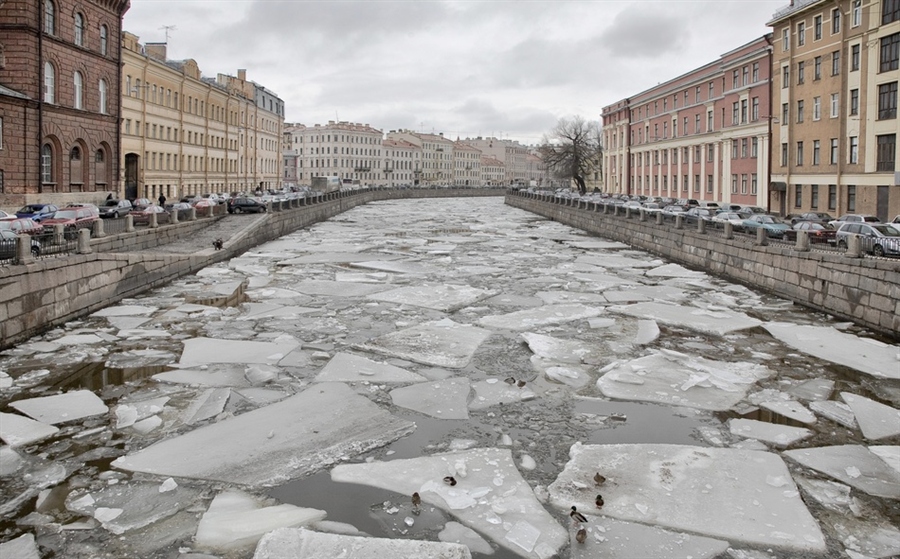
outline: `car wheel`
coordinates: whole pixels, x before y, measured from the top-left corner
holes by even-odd
[[[884,256],[884,250],[882,246],[880,245],[875,245],[873,249],[873,252],[875,256],[882,257]]]
[[[233,213],[238,214],[242,213],[240,212],[242,211],[240,207],[236,207],[233,209]]]
[[[847,243],[843,240],[839,240],[837,243],[837,245],[838,249],[842,250],[846,250],[848,248]]]
[[[36,257],[40,256],[41,250],[39,246],[33,245],[31,248],[31,252],[34,257]]]

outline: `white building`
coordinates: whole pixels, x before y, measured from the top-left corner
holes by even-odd
[[[385,184],[383,144],[383,132],[365,124],[330,121],[325,125],[306,126],[301,124],[286,125],[291,130],[289,143],[296,153],[297,159],[296,177],[299,185],[310,185],[312,176],[337,176],[345,182],[356,182],[363,185],[376,185]]]
[[[476,148],[459,141],[453,143],[453,158],[454,162],[453,171],[453,180],[452,184],[455,186],[483,186],[481,172],[481,160],[482,154],[480,150]]]
[[[402,185],[417,185],[420,181],[422,157],[422,149],[406,140],[388,138],[383,141],[384,159],[383,171],[385,176],[384,184],[391,187]]]
[[[387,136],[389,139],[406,141],[420,148],[422,152],[422,170],[420,183],[426,185],[450,184],[453,179],[453,142],[441,135],[418,133],[407,130],[390,131]]]

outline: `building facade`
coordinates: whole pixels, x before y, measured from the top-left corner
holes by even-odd
[[[0,207],[15,209],[24,203],[41,201],[62,204],[67,202],[94,201],[118,189],[119,116],[119,46],[123,16],[129,7],[128,0],[8,0],[0,3]]]
[[[771,36],[767,35],[726,53],[717,60],[664,83],[603,108],[603,190],[610,193],[692,199],[768,206],[768,141],[771,124],[770,102]]]
[[[343,182],[364,185],[381,185],[386,179],[383,164],[383,132],[365,124],[330,121],[325,125],[305,126],[301,124],[291,124],[291,143],[297,154],[297,179],[300,185],[310,186],[312,176],[333,176],[341,178]]]
[[[454,169],[453,142],[440,134],[419,133],[408,130],[389,131],[387,138],[395,140],[401,140],[413,144],[421,150],[421,158],[422,170],[420,178],[420,185],[436,185],[451,184],[454,177]]]
[[[482,181],[484,185],[494,187],[506,185],[506,174],[504,162],[490,156],[482,155],[481,160]]]
[[[383,170],[385,174],[385,185],[390,187],[403,186],[413,186],[419,184],[421,175],[422,151],[418,146],[404,140],[387,138],[383,142],[385,158]]]
[[[504,163],[505,176],[503,182],[505,186],[518,185],[525,185],[528,168],[526,160],[529,152],[528,148],[516,141],[499,139],[491,137],[486,138],[478,137],[462,140],[462,142],[478,149],[485,155],[500,161]]]
[[[886,221],[900,213],[900,179],[897,166],[898,155],[897,136],[900,126],[897,116],[900,46],[900,0],[795,0],[775,14],[770,24],[774,32],[774,75],[773,102],[779,120],[774,129],[772,182],[782,193],[782,212],[789,213],[820,211],[838,215],[848,213],[874,214]]]
[[[217,193],[254,192],[281,188],[283,181],[282,159],[283,103],[270,95],[261,97],[258,92],[262,87],[246,80],[246,71],[240,69],[236,77],[220,74],[215,79],[204,78],[195,60],[167,60],[165,43],[141,45],[137,36],[125,32],[122,47],[122,197],[157,199],[161,194],[171,201],[188,196]]]
[[[482,186],[481,167],[481,160],[482,154],[480,150],[462,142],[458,141],[453,143],[453,177],[452,184],[455,186]]]

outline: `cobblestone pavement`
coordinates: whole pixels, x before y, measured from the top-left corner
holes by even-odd
[[[226,242],[235,235],[244,229],[266,218],[266,213],[259,214],[229,214],[211,223],[206,227],[194,232],[190,236],[170,243],[147,249],[145,251],[157,253],[190,254],[214,247],[212,242],[219,238]]]

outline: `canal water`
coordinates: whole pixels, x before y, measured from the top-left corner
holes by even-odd
[[[834,318],[503,205],[501,198],[390,201],[368,204],[256,248],[232,260],[48,332],[0,355],[0,434],[6,444],[0,450],[0,550],[36,549],[40,557],[97,558],[253,557],[257,533],[237,543],[227,536],[237,528],[208,515],[214,498],[231,491],[250,496],[259,508],[286,505],[323,511],[326,521],[311,529],[396,539],[447,540],[446,527],[459,523],[472,530],[473,557],[635,557],[616,536],[616,520],[669,531],[673,538],[713,537],[723,544],[706,552],[683,547],[688,556],[725,558],[888,557],[900,553],[900,429],[862,433],[868,419],[891,423],[900,402],[898,347]],[[771,531],[822,542],[807,547],[744,539],[739,528],[716,527],[715,533],[662,514],[637,523],[613,488],[592,524],[588,544],[577,544],[560,480],[576,445],[635,450],[634,469],[640,469],[637,449],[668,445],[772,454],[791,475],[759,486],[761,494],[776,487],[815,519],[816,536],[785,521]],[[268,454],[277,482],[259,481],[232,464],[216,474],[172,466],[159,457],[141,463],[142,452],[174,441],[290,401],[324,381],[350,386],[343,414],[413,426],[393,435],[342,444],[343,426],[321,444],[337,454],[297,446],[293,471]],[[435,493],[414,511],[409,491],[394,491],[404,480],[366,479],[364,484],[334,481],[334,465],[365,465],[471,452],[475,449],[508,451],[519,475],[543,512],[530,523],[541,546],[486,525],[484,514],[447,505]],[[895,359],[883,373],[866,369],[867,354],[837,361],[781,339],[773,324],[818,333],[825,339],[860,341]],[[856,445],[873,461],[845,463],[828,455],[820,464],[801,464],[790,451]],[[711,489],[708,496],[694,494],[700,507],[743,508],[726,493]],[[243,522],[275,528],[282,517],[274,515]],[[238,306],[214,306],[237,290],[245,293]],[[196,453],[220,459],[199,435]],[[238,445],[248,431],[221,432]],[[189,458],[171,449],[168,461],[187,464]],[[877,479],[881,490],[862,483],[859,477]],[[278,439],[276,415],[267,437]],[[549,533],[569,534],[551,545]],[[62,394],[85,396],[70,400],[49,398]]]

